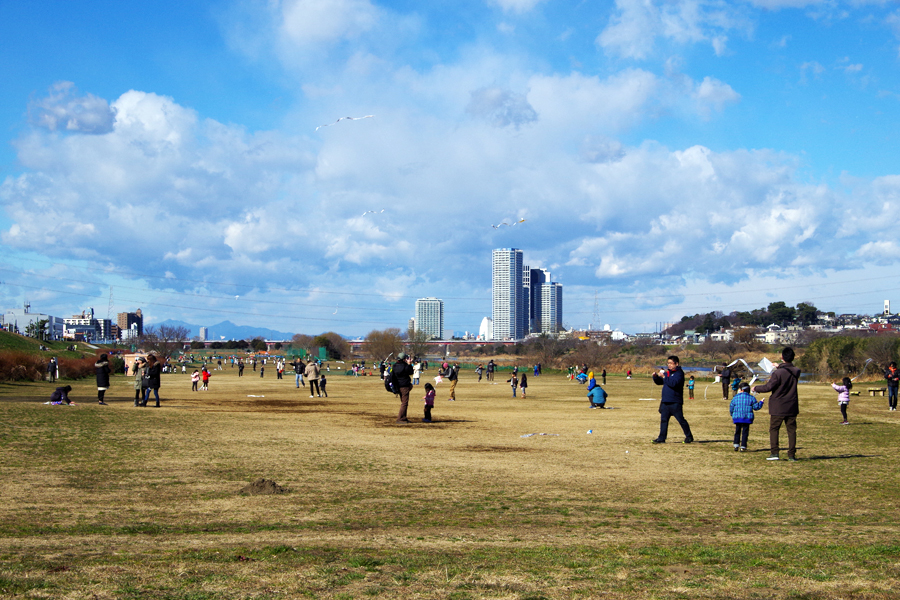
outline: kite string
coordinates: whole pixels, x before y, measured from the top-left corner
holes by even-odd
[[[851,382],[854,381],[863,375],[865,372],[870,363],[875,362],[870,358],[866,360],[866,361],[863,368],[859,374],[855,377],[851,379]]]

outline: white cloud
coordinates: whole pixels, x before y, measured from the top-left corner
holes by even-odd
[[[697,102],[698,109],[701,114],[708,117],[712,111],[720,112],[724,109],[725,105],[738,102],[741,96],[728,85],[716,79],[707,76],[703,80],[696,88],[694,95]]]
[[[507,12],[518,13],[524,13],[531,10],[543,0],[489,0],[489,4],[498,6],[503,10]]]
[[[286,37],[294,43],[301,45],[310,45],[355,37],[373,28],[379,19],[379,11],[369,0],[284,0],[280,5],[281,27]]]
[[[503,127],[511,125],[517,128],[537,120],[538,116],[535,110],[528,102],[525,95],[519,94],[497,87],[481,88],[472,92],[470,104],[465,108],[467,112],[475,116],[487,119],[496,126]]]
[[[607,26],[596,38],[596,43],[608,53],[626,58],[641,60],[649,58],[653,52],[658,38],[682,45],[708,42],[719,57],[725,53],[728,39],[727,31],[736,31],[747,36],[753,29],[740,4],[731,4],[708,0],[676,0],[670,1],[648,0],[616,0],[616,10],[610,18]]]
[[[80,95],[72,82],[58,82],[51,87],[48,96],[32,101],[29,106],[29,116],[32,124],[50,131],[64,131],[94,134],[103,134],[111,131],[116,111],[103,99],[92,94]]]

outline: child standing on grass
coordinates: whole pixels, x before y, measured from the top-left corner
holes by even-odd
[[[754,420],[754,411],[761,409],[763,405],[763,401],[757,401],[755,397],[750,394],[750,385],[745,383],[741,386],[740,391],[732,399],[730,403],[730,411],[735,427],[735,431],[733,443],[735,451],[746,452],[750,425]]]
[[[516,395],[516,390],[518,386],[518,380],[515,373],[513,373],[510,380],[508,380],[508,383],[510,383],[512,388],[512,395],[515,399]]]
[[[191,377],[192,387],[192,391],[198,391],[198,384],[200,380],[200,375],[199,371],[195,370],[192,374]]]
[[[327,398],[328,396],[326,389],[327,379],[326,381],[326,377],[323,373],[319,379],[319,387],[323,396]]]
[[[521,396],[524,400],[526,397],[526,388],[528,387],[527,380],[527,374],[523,372],[519,386],[521,390]]]
[[[848,425],[849,423],[847,415],[847,409],[850,399],[849,395],[852,388],[852,383],[849,377],[844,377],[842,381],[842,385],[832,383],[833,389],[839,393],[838,398],[839,407],[843,418],[842,425]]]
[[[201,375],[203,381],[202,390],[208,390],[208,385],[210,377],[210,371],[205,367],[203,367]]]
[[[423,399],[424,403],[424,415],[423,422],[427,423],[431,423],[432,421],[431,411],[434,405],[436,393],[435,389],[431,383],[426,383],[424,387],[426,394]]]
[[[695,381],[693,374],[689,379],[687,383],[688,390],[689,394],[689,399],[693,400],[694,399],[694,395]]]

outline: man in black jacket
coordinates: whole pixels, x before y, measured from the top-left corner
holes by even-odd
[[[682,428],[685,438],[683,443],[689,444],[694,441],[689,424],[683,415],[683,389],[685,378],[678,356],[668,356],[666,368],[653,373],[652,377],[655,384],[662,386],[661,400],[659,411],[661,416],[659,436],[651,441],[655,444],[665,443],[670,418],[674,417]]]
[[[398,414],[397,423],[409,423],[407,416],[409,397],[412,387],[412,380],[413,368],[411,364],[411,357],[402,352],[398,355],[398,359],[393,367],[390,375],[392,379],[391,383],[395,392],[400,395],[401,403],[400,409]]]

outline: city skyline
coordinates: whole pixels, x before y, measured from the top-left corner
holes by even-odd
[[[517,248],[501,248],[492,250],[492,340],[519,340],[532,333],[557,334],[563,330],[563,309],[562,284],[551,281],[550,271],[542,268],[532,268],[524,263],[524,252]]]
[[[5,91],[0,97],[0,306],[15,307],[28,300],[43,313],[66,316],[76,307],[145,308],[147,327],[171,319],[204,324],[227,319],[279,330],[356,335],[405,323],[414,300],[434,295],[453,307],[444,320],[446,331],[470,331],[492,308],[491,271],[482,257],[494,247],[528,248],[528,263],[545,266],[565,288],[565,326],[583,328],[592,323],[637,333],[697,313],[751,310],[775,301],[810,303],[836,313],[871,313],[893,294],[900,244],[893,234],[900,194],[896,141],[900,138],[900,6],[880,0],[597,0],[462,0],[452,6],[391,0],[281,0],[270,2],[187,0],[164,12],[149,4],[74,0],[62,3],[0,2],[0,65]]]

